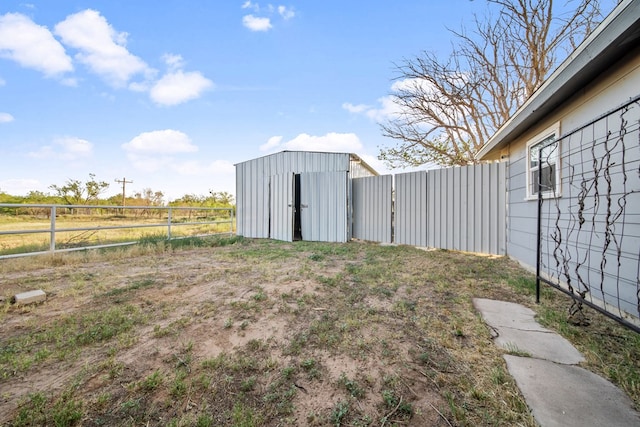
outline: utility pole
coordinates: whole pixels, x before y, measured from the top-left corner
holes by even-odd
[[[115,182],[123,184],[122,185],[122,206],[124,207],[126,202],[125,195],[126,184],[129,183],[133,183],[133,181],[127,181],[125,177],[121,180],[116,179]]]

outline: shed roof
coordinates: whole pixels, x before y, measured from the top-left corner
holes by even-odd
[[[358,163],[363,167],[368,170],[374,175],[379,175],[379,173],[367,163],[359,156],[353,153],[335,152],[304,151],[284,150],[279,152],[270,154],[262,157],[267,157],[277,155],[283,153],[303,153],[326,154],[341,154],[350,156],[350,161]],[[251,161],[251,160],[241,162],[237,163],[234,166]]]
[[[577,91],[595,79],[612,64],[622,57],[637,45],[640,34],[640,0],[622,0],[595,30],[554,72],[543,84],[488,141],[476,155],[479,160],[493,157],[501,149],[514,140],[533,125],[549,114]]]

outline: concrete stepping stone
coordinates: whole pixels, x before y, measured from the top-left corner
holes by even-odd
[[[634,410],[632,400],[613,384],[605,379],[576,365],[585,359],[571,343],[556,333],[539,325],[535,320],[535,311],[518,304],[487,299],[474,299],[473,304],[494,332],[494,340],[497,345],[517,355],[509,354],[504,355],[508,370],[516,382],[539,425],[543,427],[599,427],[603,426],[632,427],[640,427],[640,414]],[[531,357],[522,357],[526,353]]]
[[[539,358],[565,364],[577,364],[585,360],[583,355],[567,340],[554,332],[539,325],[535,319],[535,311],[518,304],[487,299],[473,299],[474,307],[481,313],[484,320],[495,332],[495,343],[506,350],[515,353],[522,353],[532,357]]]
[[[607,380],[581,367],[559,364],[541,359],[504,355],[508,369],[532,411],[533,416],[542,427],[598,427],[602,426],[633,427],[640,426],[640,416],[633,409],[633,404],[629,397]]]

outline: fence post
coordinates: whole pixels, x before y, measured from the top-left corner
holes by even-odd
[[[229,208],[230,210],[230,232],[232,236],[234,233],[234,210],[233,208]]]
[[[55,238],[56,220],[56,206],[52,204],[50,212],[50,252],[54,253],[55,249],[55,242],[56,236]]]
[[[167,232],[168,236],[168,240],[171,240],[171,231],[172,215],[172,211],[171,207],[168,207],[168,230]]]
[[[538,201],[537,212],[537,243],[536,266],[536,303],[540,304],[540,272],[542,252],[542,217],[541,219],[543,202],[542,191],[542,153],[543,147],[541,146],[538,152],[538,169],[537,173],[538,177],[538,196],[537,203]]]

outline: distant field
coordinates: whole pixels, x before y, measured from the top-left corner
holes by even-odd
[[[61,249],[136,241],[151,237],[168,236],[168,220],[166,212],[154,212],[153,216],[142,213],[135,215],[94,214],[90,215],[58,215],[55,221],[55,249]],[[50,250],[50,239],[51,219],[44,215],[0,215],[0,232],[34,231],[41,229],[42,233],[0,234],[0,255]],[[233,231],[230,223],[205,224],[206,222],[221,221],[228,221],[228,213],[219,212],[217,217],[200,215],[195,211],[190,214],[186,213],[182,215],[172,215],[171,228],[171,237],[196,236],[229,232]],[[104,228],[96,230],[77,230],[87,228]],[[66,229],[76,229],[72,231],[58,231]],[[131,227],[129,228],[110,228],[112,227]],[[226,218],[221,216],[226,213]]]

